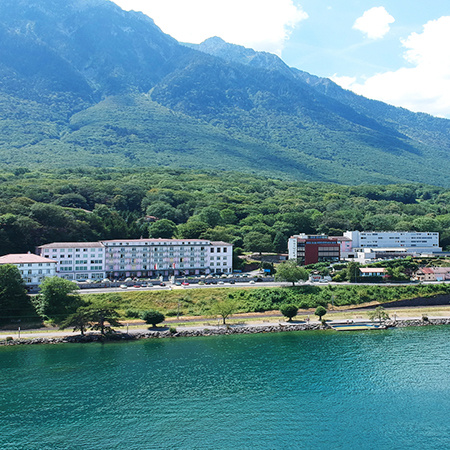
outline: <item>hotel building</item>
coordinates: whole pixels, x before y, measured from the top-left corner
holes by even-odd
[[[107,278],[176,276],[232,273],[232,255],[233,246],[228,243],[197,239],[119,239],[117,240],[107,240],[90,243],[56,243],[48,244],[38,247],[37,252],[43,256],[54,259],[58,262],[58,276],[77,281],[84,280],[99,280]]]

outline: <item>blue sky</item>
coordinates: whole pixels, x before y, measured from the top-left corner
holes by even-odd
[[[151,17],[164,32],[183,42],[199,43],[210,36],[219,36],[228,42],[278,54],[288,65],[319,76],[331,78],[342,86],[362,95],[416,111],[426,112],[438,116],[450,118],[450,0],[434,0],[413,2],[404,0],[299,0],[113,0],[124,9],[141,11]]]

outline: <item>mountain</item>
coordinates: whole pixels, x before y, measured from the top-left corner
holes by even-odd
[[[232,170],[298,179],[328,181],[351,184],[368,183],[391,183],[417,181],[449,186],[450,121],[408,111],[365,98],[344,90],[332,82],[289,67],[277,56],[230,44],[216,37],[199,45],[181,44],[161,31],[150,18],[140,13],[123,11],[114,3],[104,0],[1,0],[0,12],[0,155],[3,166],[39,166],[148,167],[163,166],[201,169]]]

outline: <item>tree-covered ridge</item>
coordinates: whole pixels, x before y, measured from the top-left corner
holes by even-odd
[[[16,169],[12,172],[0,172],[0,254],[33,251],[36,246],[55,241],[93,241],[103,239],[153,237],[201,238],[232,242],[238,250],[287,252],[287,238],[299,232],[338,235],[347,230],[402,230],[437,231],[441,233],[441,245],[450,247],[450,190],[421,184],[346,186],[326,183],[289,181],[239,173],[210,171],[206,173],[184,170],[127,170],[89,169],[33,171],[26,169]]]

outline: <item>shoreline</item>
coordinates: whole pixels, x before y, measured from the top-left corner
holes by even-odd
[[[0,342],[0,346],[29,345],[48,344],[105,342],[134,341],[144,339],[154,339],[188,337],[201,337],[227,335],[242,334],[276,333],[285,332],[323,330],[333,330],[332,325],[340,325],[348,323],[344,321],[331,321],[323,325],[320,321],[306,323],[284,322],[268,324],[207,326],[201,327],[180,327],[174,332],[167,327],[126,333],[120,331],[104,335],[97,333],[90,333],[83,336],[80,334],[57,337],[41,337],[21,339],[15,338],[8,340],[6,336]],[[450,325],[450,317],[445,318],[431,318],[427,320],[408,318],[384,321],[382,329],[396,328]],[[352,321],[353,325],[369,323],[371,321]]]

